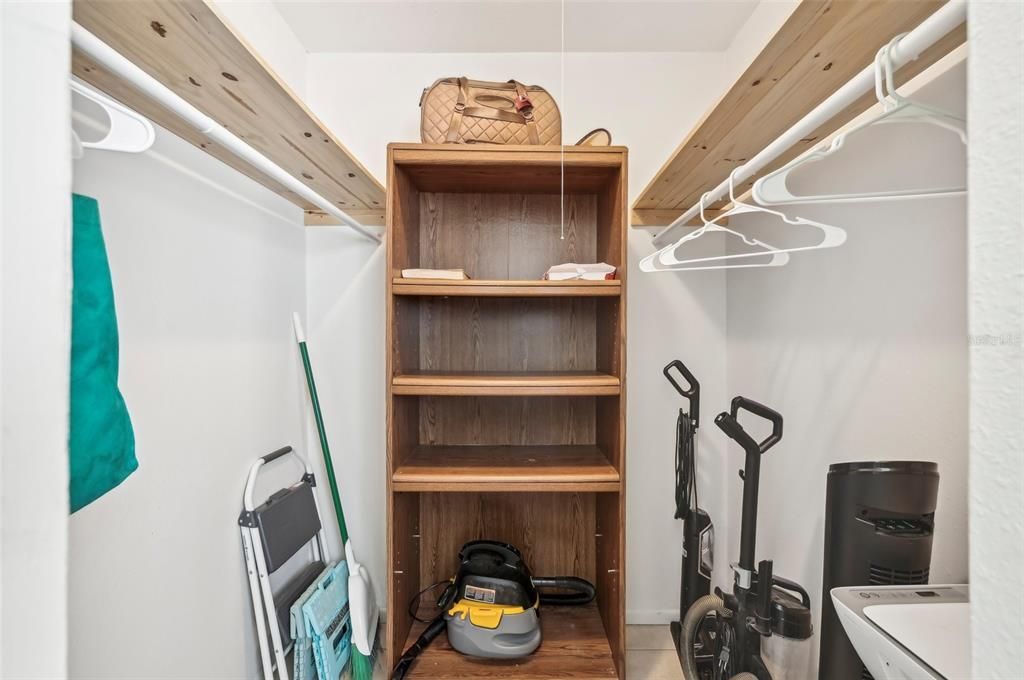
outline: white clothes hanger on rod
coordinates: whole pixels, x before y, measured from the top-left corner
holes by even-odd
[[[702,195],[699,203],[702,226],[684,236],[669,248],[676,248],[700,238],[710,232],[719,232],[739,237],[746,245],[763,248],[760,252],[745,253],[750,257],[765,256],[772,255],[771,259],[767,262],[754,263],[745,261],[738,264],[699,266],[669,267],[663,266],[659,257],[664,250],[653,253],[642,259],[640,263],[641,270],[645,272],[670,271],[697,271],[742,268],[773,267],[784,266],[789,260],[788,254],[768,244],[723,226],[716,221],[724,216],[708,221],[705,215],[705,203],[708,196],[707,192]],[[711,262],[738,256],[736,255],[716,256],[690,259],[680,264],[694,264],[699,265],[706,262]]]
[[[173,113],[190,126],[224,149],[229,151],[253,167],[328,214],[335,217],[364,237],[377,243],[381,243],[381,238],[348,214],[222,126],[213,119],[195,107],[77,23],[72,22],[71,37],[73,46],[101,65],[124,82]]]
[[[884,124],[930,124],[956,133],[962,143],[967,144],[966,120],[944,110],[907,99],[897,92],[894,81],[893,49],[906,34],[901,34],[880,49],[875,58],[875,93],[882,110],[880,114],[836,136],[827,146],[799,157],[756,181],[752,191],[753,198],[762,205],[785,205],[799,203],[848,203],[868,201],[923,198],[966,194],[966,186],[925,189],[909,189],[855,193],[808,195],[796,195],[789,190],[788,181],[792,172],[806,165],[826,159],[841,150],[851,139],[867,128]]]
[[[873,65],[869,65],[766,147],[738,168],[737,182],[743,182],[753,177],[780,156],[834,118],[837,114],[854,103],[873,86],[876,80]],[[912,61],[967,20],[967,0],[949,0],[896,44],[891,55],[896,68]],[[698,206],[694,204],[653,237],[654,245],[661,247],[674,241],[676,233],[697,216]],[[711,190],[711,203],[725,196],[728,189],[728,179],[724,179]]]
[[[736,168],[730,174],[728,179],[731,208],[715,219],[723,219],[745,214],[767,214],[780,218],[786,225],[814,227],[822,233],[822,240],[814,245],[785,248],[773,248],[773,254],[784,254],[834,248],[846,242],[846,231],[839,227],[800,217],[791,217],[781,212],[742,201],[736,196],[735,185],[740,168]],[[659,264],[676,271],[689,269],[686,265],[725,260],[741,260],[765,255],[767,253],[759,252],[731,254],[707,258],[687,259],[679,259],[676,250],[686,242],[686,236],[658,251],[654,254]],[[719,268],[736,268],[744,265],[731,263]]]
[[[155,128],[148,119],[102,93],[72,78],[70,82],[71,90],[98,105],[103,109],[109,119],[109,130],[103,138],[94,142],[84,142],[72,130],[73,158],[80,158],[85,149],[93,149],[115,151],[129,153],[140,153],[149,149],[155,141]]]

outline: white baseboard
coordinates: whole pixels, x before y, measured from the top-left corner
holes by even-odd
[[[678,611],[672,610],[626,610],[626,621],[627,625],[666,625],[671,622],[678,619]]]

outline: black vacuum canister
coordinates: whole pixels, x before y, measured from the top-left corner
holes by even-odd
[[[928,584],[939,477],[937,465],[930,462],[889,461],[840,463],[830,466],[827,482],[819,680],[862,680],[871,678],[849,641],[832,603],[830,592],[835,587],[875,585],[911,585]]]

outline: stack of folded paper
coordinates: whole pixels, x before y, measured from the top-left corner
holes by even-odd
[[[580,264],[576,263],[566,263],[550,267],[543,278],[547,280],[557,281],[566,280],[610,280],[615,279],[616,267],[603,263]]]

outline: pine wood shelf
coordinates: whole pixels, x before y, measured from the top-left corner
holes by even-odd
[[[620,378],[597,371],[561,372],[511,373],[500,372],[458,373],[415,372],[395,375],[392,382],[392,393],[397,395],[444,396],[609,396],[618,395],[620,391]]]
[[[412,598],[426,586],[453,576],[461,546],[472,539],[500,540],[519,547],[535,575],[575,575],[593,582],[598,593],[589,607],[545,607],[541,617],[545,641],[531,657],[511,662],[464,658],[438,638],[414,664],[411,678],[624,678],[625,427],[627,155],[622,147],[589,148],[392,144],[388,148],[387,328],[388,666],[421,631],[407,610]],[[605,262],[619,268],[617,281],[541,281],[549,266],[566,262]],[[469,280],[406,280],[400,274],[408,268],[465,270]]]
[[[501,280],[455,280],[394,278],[392,283],[394,295],[421,296],[513,297],[615,297],[621,295],[621,282],[617,280],[591,281]]]
[[[394,490],[401,491],[589,491],[620,491],[620,475],[599,446],[583,445],[507,446],[417,446],[396,469],[392,477]]]
[[[73,19],[201,111],[363,224],[384,224],[385,189],[338,140],[206,0],[74,0]],[[315,207],[238,157],[212,143],[181,120],[76,50],[73,56],[72,73],[307,211],[316,211]]]
[[[460,680],[502,678],[521,680],[585,679],[590,680],[614,679],[619,677],[598,609],[594,604],[582,607],[543,607],[541,613],[542,644],[536,652],[525,660],[510,661],[476,660],[456,653],[449,645],[446,636],[441,635],[423,652],[409,677],[439,680]],[[418,623],[412,627],[405,646],[412,644],[425,626]],[[424,608],[420,613],[421,618],[426,618],[437,612]]]
[[[633,203],[631,224],[635,227],[666,226],[699,201],[701,193],[725,180],[733,169],[754,156],[874,60],[876,52],[898,34],[909,31],[944,4],[945,0],[803,0],[738,80],[689,133]],[[858,100],[744,184],[745,191],[759,176],[771,172],[816,145],[876,102],[873,91]],[[918,74],[967,39],[963,25],[897,72],[897,85]]]

